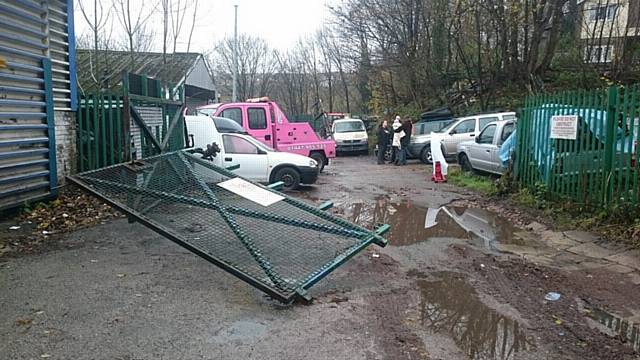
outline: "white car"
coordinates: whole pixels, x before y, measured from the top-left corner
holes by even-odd
[[[308,157],[296,154],[276,151],[247,134],[245,130],[233,120],[217,117],[211,117],[203,115],[197,115],[193,116],[187,115],[185,121],[190,142],[190,147],[194,149],[207,149],[207,145],[216,143],[220,150],[212,160],[215,165],[225,168],[240,165],[234,172],[240,176],[256,182],[267,183],[282,181],[285,189],[296,189],[301,184],[312,184],[316,182],[319,173],[318,162]]]
[[[363,121],[359,119],[345,118],[343,119],[334,120],[332,126],[332,137],[336,144],[336,152],[344,153],[348,152],[353,153],[368,153],[368,135]]]
[[[502,175],[505,169],[502,165],[499,155],[502,145],[516,129],[516,120],[505,120],[492,122],[486,125],[477,137],[472,141],[461,142],[457,146],[457,160],[463,170],[468,171],[481,171]]]

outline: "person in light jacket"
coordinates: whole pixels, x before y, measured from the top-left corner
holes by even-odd
[[[401,140],[405,135],[402,124],[400,120],[400,116],[396,116],[396,117],[392,125],[393,130],[392,153],[392,157],[391,162],[397,165],[400,159],[401,144]]]

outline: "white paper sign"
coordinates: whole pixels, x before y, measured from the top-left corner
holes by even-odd
[[[552,116],[551,121],[551,131],[550,138],[555,139],[562,139],[575,140],[577,139],[578,117],[577,115],[562,115],[560,116]]]
[[[219,183],[216,185],[263,206],[268,206],[284,199],[284,197],[264,189],[240,178],[235,178]]]

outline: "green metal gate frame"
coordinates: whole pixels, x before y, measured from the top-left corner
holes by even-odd
[[[351,258],[373,243],[384,248],[388,241],[381,236],[391,228],[383,223],[373,232],[326,212],[333,204],[328,202],[316,207],[276,191],[283,183],[275,183],[269,186],[255,185],[284,197],[281,205],[274,207],[255,207],[235,198],[211,182],[213,178],[226,179],[239,178],[232,171],[218,167],[209,162],[182,150],[87,172],[72,176],[70,180],[104,201],[126,213],[129,217],[246,282],[277,300],[288,303],[297,298],[310,300],[307,290]],[[296,240],[296,246],[305,253],[306,269],[301,269],[294,263],[294,270],[287,271],[288,277],[283,274],[283,265],[275,266],[271,259],[277,255],[279,260],[291,258],[293,251],[276,253],[273,244],[281,244],[282,239],[265,235],[265,230],[259,223],[275,226],[282,237],[291,236]],[[212,233],[205,229],[202,233],[213,235],[205,238],[193,238],[178,230],[184,228],[184,217],[180,216],[179,206],[188,207],[188,222],[205,214],[214,214],[219,217],[217,222],[207,221],[204,226],[217,230]],[[228,255],[234,251],[226,247],[224,229],[230,230],[234,245],[247,251],[249,263],[229,260]],[[308,246],[310,242],[322,248],[324,257],[316,257],[319,250]],[[251,230],[242,225],[247,219],[253,221]],[[301,238],[306,234],[310,234],[305,241]],[[248,270],[254,266],[259,272]]]
[[[79,172],[93,170],[138,158],[156,155],[162,152],[183,149],[186,143],[186,131],[184,125],[184,113],[185,107],[184,86],[175,87],[171,84],[166,84],[159,80],[136,74],[122,72],[122,92],[104,91],[85,92],[79,95],[77,119],[77,168]],[[135,108],[140,106],[150,106],[162,109],[162,125],[155,128],[148,126],[140,113]],[[142,154],[135,154],[132,148],[131,121],[141,128],[141,140]]]

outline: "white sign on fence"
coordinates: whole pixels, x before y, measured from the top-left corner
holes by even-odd
[[[552,116],[551,121],[551,131],[550,138],[555,139],[562,139],[575,140],[577,139],[578,117],[577,115],[560,115],[558,116]]]

